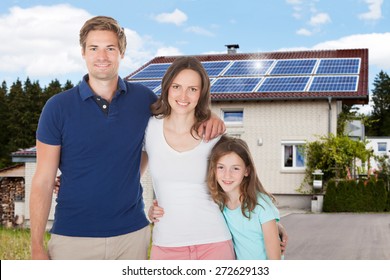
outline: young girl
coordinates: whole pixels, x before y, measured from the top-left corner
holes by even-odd
[[[274,199],[272,195],[267,192],[262,185],[257,175],[253,160],[247,145],[243,140],[225,136],[222,137],[213,148],[210,155],[208,173],[208,184],[211,195],[222,211],[233,238],[234,247],[237,259],[281,259],[280,242],[278,232],[279,213],[273,203]]]

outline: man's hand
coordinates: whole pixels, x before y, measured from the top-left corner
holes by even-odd
[[[48,254],[45,249],[41,248],[39,249],[32,249],[32,253],[31,255],[33,260],[49,260],[49,258]]]
[[[159,222],[159,218],[163,217],[164,213],[164,209],[158,205],[158,204],[157,200],[153,200],[153,205],[149,208],[148,215],[149,219],[154,223]]]
[[[217,137],[217,136],[221,135],[225,133],[226,129],[224,122],[217,116],[213,113],[212,112],[210,119],[206,121],[199,127],[198,131],[198,135],[203,135],[204,139],[206,142]]]
[[[278,227],[279,235],[281,241],[280,242],[281,250],[281,254],[284,255],[284,253],[285,253],[288,241],[288,237],[287,233],[285,229],[281,223],[278,223]]]

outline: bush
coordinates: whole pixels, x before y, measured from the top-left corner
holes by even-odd
[[[337,182],[334,180],[330,180],[327,185],[326,192],[324,197],[323,212],[376,212],[389,211],[390,207],[390,192],[386,191],[386,186],[384,180],[379,180],[369,179],[371,180],[357,182],[353,180],[344,180]]]
[[[330,180],[327,185],[326,190],[326,195],[324,196],[323,207],[323,211],[326,212],[337,212],[336,210],[337,190],[337,185],[335,180]]]

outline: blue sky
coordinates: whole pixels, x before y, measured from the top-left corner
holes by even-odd
[[[380,0],[208,0],[122,0],[99,1],[93,0],[75,1],[37,0],[0,0],[0,81],[6,80],[8,87],[18,78],[24,82],[27,76],[34,81],[38,80],[43,87],[56,77],[62,83],[69,79],[74,83],[78,82],[86,71],[78,43],[78,33],[84,21],[95,15],[107,15],[116,18],[126,31],[128,46],[125,57],[120,69],[120,75],[124,77],[156,56],[165,55],[190,55],[226,52],[225,44],[240,44],[239,53],[246,53],[295,50],[369,48],[369,68],[370,92],[375,76],[382,70],[390,74],[390,1]],[[364,105],[361,112],[368,112],[370,107]]]

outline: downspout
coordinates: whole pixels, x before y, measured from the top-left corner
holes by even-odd
[[[328,113],[328,135],[330,135],[331,131],[331,115],[332,111],[331,113],[332,110],[331,105],[332,97],[328,97],[328,104],[329,108]]]

